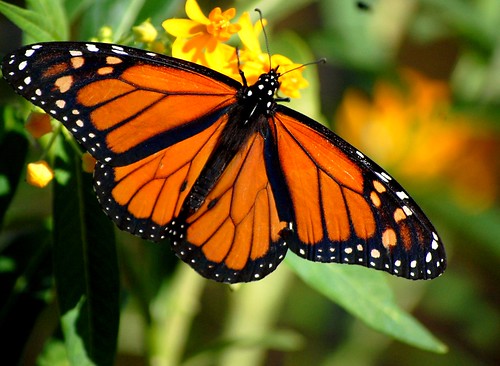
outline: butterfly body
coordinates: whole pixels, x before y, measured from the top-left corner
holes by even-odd
[[[313,261],[359,264],[411,279],[428,279],[440,275],[446,266],[444,248],[433,226],[404,189],[376,164],[324,126],[301,114],[278,103],[279,75],[277,68],[261,76],[255,84],[248,86],[202,66],[170,57],[122,46],[94,43],[60,42],[27,46],[5,57],[2,66],[4,76],[17,92],[61,121],[98,161],[94,174],[96,194],[106,213],[122,229],[155,242],[169,237],[174,253],[204,276],[222,282],[244,282],[257,280],[272,272],[283,259],[288,249],[300,256]]]

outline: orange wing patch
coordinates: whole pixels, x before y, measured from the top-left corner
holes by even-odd
[[[274,197],[267,174],[263,151],[264,147],[264,140],[261,135],[255,134],[246,145],[232,160],[197,212],[187,218],[187,242],[200,249],[206,259],[217,264],[224,264],[226,268],[232,271],[241,271],[245,269],[250,261],[256,261],[269,253],[273,244],[277,243],[280,239],[280,232],[286,226],[286,222],[281,222],[279,218]]]
[[[113,186],[111,193],[112,202],[120,209],[126,211],[126,214],[116,216],[131,217],[136,220],[147,220],[153,226],[164,226],[179,214],[183,202],[214,148],[227,121],[227,115],[224,115],[218,122],[201,132],[168,148],[162,150],[130,165],[115,167],[107,167],[103,169],[111,169],[113,182],[100,183]],[[97,192],[104,206],[108,205],[103,199],[106,192],[99,192],[100,181],[107,179],[108,175],[96,171]],[[143,236],[139,231],[131,227],[133,233]],[[147,236],[148,239],[161,239],[155,237]],[[113,214],[109,215],[114,219]]]
[[[375,234],[376,228],[375,220],[371,210],[363,196],[363,179],[361,169],[343,152],[315,130],[289,116],[278,113],[275,117],[275,130],[280,162],[290,193],[294,208],[297,234],[300,241],[306,244],[312,245],[324,241],[341,242],[349,240],[353,235],[353,231],[360,239],[369,239]]]
[[[90,115],[92,125],[99,131],[111,129],[106,138],[106,145],[113,152],[119,154],[127,151],[137,145],[156,135],[196,120],[219,109],[234,103],[234,97],[230,97],[226,94],[217,95],[189,94],[174,94],[170,91],[137,89],[129,84],[114,78],[97,81],[82,88],[78,93],[77,98],[80,104],[94,108]],[[197,92],[198,88],[196,83],[193,83],[191,93]],[[168,116],[168,118],[161,118],[161,116]]]
[[[215,79],[201,74],[195,74],[192,72],[183,70],[176,68],[166,68],[161,66],[145,65],[139,65],[130,67],[121,75],[121,79],[136,86],[141,89],[157,90],[172,94],[203,94],[207,96],[212,96],[216,95],[223,96],[234,95],[234,89],[226,84]]]

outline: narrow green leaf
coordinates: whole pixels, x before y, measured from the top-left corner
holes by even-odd
[[[0,143],[0,156],[9,158],[4,158],[0,159],[0,225],[3,221],[3,218],[11,202],[17,187],[21,174],[23,170],[28,148],[28,142],[26,138],[22,133],[15,131],[9,131],[4,134]]]
[[[145,0],[106,0],[97,3],[90,7],[83,16],[81,28],[82,34],[79,36],[86,37],[96,36],[99,30],[104,26],[110,27],[113,31],[112,38],[116,41],[120,39],[130,32],[131,28],[137,21],[137,17],[141,9],[144,4]]]
[[[74,364],[112,365],[116,349],[119,315],[119,279],[114,234],[112,223],[103,213],[92,189],[91,175],[81,172],[81,160],[69,143],[60,139],[55,159],[54,206],[54,270],[61,315],[61,320],[69,359]]]
[[[291,255],[286,257],[286,261],[305,282],[358,318],[374,329],[391,336],[401,341],[419,348],[443,354],[447,349],[445,345],[438,340],[415,319],[396,304],[392,291],[386,282],[383,273],[356,266],[314,263],[305,261],[297,256]],[[411,287],[411,281],[407,284]]]
[[[123,2],[126,6],[123,13],[123,16],[119,18],[121,22],[119,22],[114,30],[114,34],[113,36],[115,41],[117,41],[121,38],[125,36],[127,32],[129,32],[134,24],[137,20],[137,17],[140,11],[144,4],[145,0],[131,0]]]
[[[69,32],[68,17],[65,10],[64,5],[64,0],[27,0],[27,8],[34,10],[38,14],[44,18],[52,31],[51,33],[57,33],[62,40],[67,40],[69,36]],[[46,21],[50,19],[50,24]]]
[[[0,12],[25,32],[27,36],[38,42],[44,41],[65,40],[68,36],[68,27],[65,18],[64,13],[61,9],[61,4],[60,0],[52,0],[48,5],[48,12],[39,13],[33,10],[25,9],[0,0]]]

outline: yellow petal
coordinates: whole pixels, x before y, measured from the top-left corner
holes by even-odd
[[[208,35],[202,35],[189,39],[183,39],[177,38],[174,42],[172,46],[172,56],[203,65],[208,66],[205,58],[204,51],[206,43],[211,39]]]
[[[192,20],[186,19],[167,19],[162,23],[162,27],[170,34],[176,37],[189,38],[197,35],[203,33],[204,26]]]
[[[186,3],[185,7],[185,11],[188,17],[194,21],[199,23],[202,24],[206,25],[210,24],[210,20],[204,15],[200,8],[198,4],[195,0],[187,0]]]
[[[239,81],[241,81],[241,77],[239,75],[236,54],[236,49],[226,44],[217,42],[212,45],[210,45],[213,51],[205,53],[207,64],[207,66],[230,77],[234,78]]]
[[[251,22],[250,16],[248,12],[244,12],[240,18],[239,17],[238,23],[241,28],[238,35],[242,43],[246,49],[257,54],[262,53],[258,37]]]

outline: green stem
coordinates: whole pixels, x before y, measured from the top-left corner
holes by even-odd
[[[192,320],[197,312],[199,307],[199,300],[206,283],[206,280],[185,264],[180,264],[177,269],[172,281],[166,282],[162,285],[157,296],[151,303],[151,323],[149,331],[150,364],[156,366],[174,366],[179,364],[184,351],[185,344],[187,340]]]
[[[237,346],[231,348],[224,352],[219,363],[222,366],[253,366],[262,364],[266,353],[265,345],[250,347],[245,347],[244,340],[262,339],[270,335],[286,297],[291,278],[291,273],[285,265],[281,267],[264,280],[253,283],[243,284],[231,294],[230,306],[223,338],[233,340],[242,340],[241,347]]]

